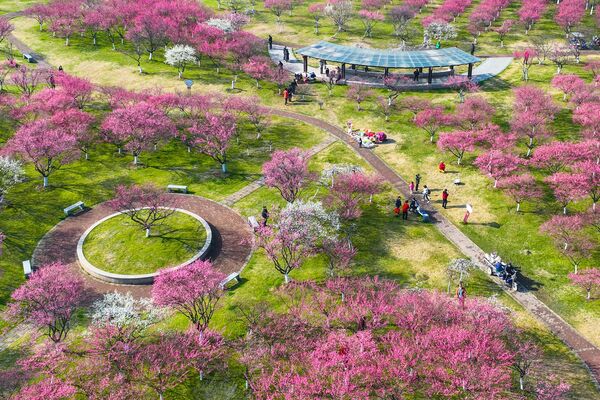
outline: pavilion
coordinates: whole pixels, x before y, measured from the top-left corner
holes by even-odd
[[[401,69],[418,69],[421,73],[424,68],[428,68],[428,76],[427,83],[432,84],[433,68],[448,67],[453,70],[455,66],[468,65],[468,78],[472,78],[473,64],[483,60],[454,47],[437,49],[410,51],[367,49],[334,44],[324,41],[320,41],[312,45],[298,49],[296,53],[302,55],[304,72],[308,72],[308,57],[319,59],[322,73],[325,62],[336,62],[341,64],[341,78],[346,79],[346,65],[349,64],[353,70],[358,66],[364,66],[366,71],[369,67],[377,67],[384,68],[384,75],[388,76],[390,68]]]

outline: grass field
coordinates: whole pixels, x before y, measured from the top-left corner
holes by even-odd
[[[119,215],[107,220],[96,227],[90,232],[83,244],[83,253],[90,263],[96,267],[108,272],[129,275],[154,273],[159,269],[178,265],[193,257],[205,244],[207,235],[203,225],[193,217],[183,213],[177,212],[164,220],[151,231],[150,237],[146,237],[144,229],[125,215]]]
[[[568,284],[567,275],[572,267],[555,249],[549,238],[537,232],[540,224],[559,211],[559,206],[548,198],[544,203],[524,204],[521,213],[516,213],[514,204],[500,192],[492,188],[492,183],[470,164],[476,154],[467,155],[463,166],[456,166],[451,155],[442,153],[429,143],[426,134],[414,126],[408,113],[395,111],[389,121],[384,120],[373,101],[363,102],[361,113],[346,98],[346,86],[336,86],[330,97],[323,85],[312,85],[310,100],[287,108],[297,112],[314,116],[341,126],[351,118],[355,127],[387,131],[392,143],[380,146],[374,151],[409,182],[416,173],[423,175],[423,182],[432,188],[434,202],[442,202],[438,195],[445,186],[451,191],[449,209],[441,211],[453,222],[460,223],[465,203],[470,202],[475,210],[470,225],[459,227],[485,251],[495,250],[521,268],[535,294],[596,345],[600,345],[600,301],[586,302],[582,292]],[[193,193],[217,200],[222,199],[258,177],[260,164],[268,158],[267,141],[272,141],[275,148],[311,147],[323,138],[323,132],[296,122],[277,118],[261,142],[253,141],[249,126],[244,141],[234,147],[228,175],[222,176],[213,160],[187,152],[179,145],[169,145],[160,151],[142,154],[143,168],[132,168],[130,156],[120,157],[106,145],[92,151],[91,161],[79,161],[64,168],[51,177],[51,189],[44,191],[39,189],[40,178],[28,169],[28,181],[10,194],[8,207],[1,212],[0,228],[8,235],[0,278],[0,304],[5,303],[10,292],[21,282],[20,261],[28,258],[40,237],[61,219],[61,208],[80,199],[92,205],[109,198],[116,183],[153,182],[160,185],[176,182],[189,185]],[[460,254],[432,227],[413,220],[405,223],[391,216],[391,201],[397,195],[388,189],[366,209],[356,228],[354,240],[360,252],[350,274],[378,275],[398,280],[404,287],[446,290],[445,265]],[[62,65],[67,72],[86,77],[99,84],[121,86],[133,89],[185,90],[174,69],[162,63],[161,51],[153,62],[142,62],[145,74],[140,75],[127,55],[113,51],[103,39],[95,49],[88,38],[73,37],[69,47],[47,32],[38,32],[35,21],[17,18],[15,35],[40,53],[53,65]],[[516,322],[544,346],[543,369],[555,372],[573,384],[572,399],[593,399],[597,397],[586,370],[566,347],[480,273],[476,272],[466,281],[469,295],[493,296],[513,310]],[[236,305],[267,301],[278,307],[273,291],[283,280],[260,250],[251,259],[243,274],[243,282],[228,293],[210,325],[232,337],[242,334],[245,328],[236,309]],[[304,4],[293,11],[293,17],[284,16],[283,30],[279,32],[272,15],[260,9],[249,28],[262,36],[272,33],[275,39],[305,45],[317,40]],[[498,110],[493,121],[508,130],[512,103],[511,88],[522,84],[519,65],[515,62],[499,76],[482,84],[481,94]],[[203,60],[199,67],[190,68],[184,77],[196,80],[193,90],[225,94],[235,74],[223,68],[218,76],[211,62]],[[383,22],[375,28],[375,38],[363,40],[359,21],[353,21],[349,30],[337,36],[336,42],[382,47],[395,45],[389,25]],[[352,150],[337,142],[311,159],[311,169],[317,172],[333,163],[355,163],[367,167]],[[271,207],[284,204],[275,191],[263,188],[233,205],[243,216],[258,214],[263,204]],[[239,74],[235,94],[257,94],[266,105],[283,107],[273,85],[264,82],[258,91],[253,80]],[[506,38],[507,48],[500,50],[495,33],[485,32],[478,39],[480,53],[509,53],[528,39],[519,28]],[[530,83],[547,89],[560,105],[560,95],[548,84],[556,69],[547,61],[531,68]],[[571,110],[565,105],[551,128],[561,140],[576,138],[580,129],[571,123]],[[291,275],[294,280],[325,279],[325,260],[316,256]],[[530,36],[549,35],[558,40],[565,36],[552,20],[555,5],[550,4],[544,20],[535,26]],[[452,110],[456,104],[456,94],[448,90],[405,93],[430,99]],[[226,391],[239,391],[242,382],[235,380],[226,384],[219,380],[210,398],[228,398]],[[581,63],[567,65],[564,73],[577,73],[589,82],[592,76],[582,69],[587,57]],[[470,38],[462,28],[456,40],[445,44],[466,48]],[[182,328],[188,324],[180,315],[163,322],[163,327]],[[320,198],[326,191],[314,184],[302,196]],[[321,39],[329,39],[333,33],[330,22],[323,20]],[[520,3],[513,3],[500,18],[514,18]],[[449,173],[439,174],[436,167],[440,159],[447,162]],[[598,266],[600,254],[596,253],[583,267]],[[11,133],[11,126],[0,131],[0,145]],[[475,3],[456,23],[463,27]],[[580,211],[589,207],[590,201],[584,201],[571,207]],[[458,175],[466,185],[455,187],[450,183]],[[435,1],[419,18],[427,15],[441,1]],[[585,16],[584,26],[592,26],[592,17]],[[385,90],[375,90],[375,95],[386,96]],[[325,106],[321,110],[315,99],[323,100]],[[203,389],[193,386],[190,390],[197,394]]]

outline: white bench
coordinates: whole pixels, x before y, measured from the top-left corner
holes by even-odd
[[[30,63],[36,63],[36,61],[34,57],[32,55],[25,53],[24,55],[23,53],[23,58],[27,60]]]
[[[188,187],[184,185],[179,185],[169,184],[167,187],[167,191],[170,192],[174,192],[179,191],[187,194],[188,192]]]
[[[254,216],[250,216],[249,218],[248,216],[248,223],[254,230],[258,229],[260,225],[259,224]]]
[[[420,205],[418,208],[417,206],[417,212],[422,218],[422,222],[430,222],[430,218],[428,213],[421,209]]]
[[[84,202],[80,201],[77,202],[69,206],[64,209],[64,212],[66,216],[69,216],[70,212],[76,209],[79,209],[80,211],[84,211],[84,206],[85,208]]]
[[[33,271],[32,270],[31,262],[30,260],[26,260],[22,262],[24,274],[26,278],[29,278]]]
[[[230,274],[220,283],[221,288],[224,289],[226,285],[232,281],[236,280],[236,283],[240,283],[240,274],[239,272],[235,272]]]

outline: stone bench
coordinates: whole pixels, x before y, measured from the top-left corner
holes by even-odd
[[[31,262],[30,260],[26,260],[22,262],[24,274],[25,278],[29,278],[33,271],[32,269]]]
[[[241,281],[239,272],[235,272],[230,274],[220,283],[221,288],[224,289],[230,282],[235,281],[237,282],[235,283],[240,283]]]
[[[169,184],[167,187],[167,191],[170,192],[178,192],[176,191],[182,192],[187,194],[188,192],[188,187],[184,185],[179,185]]]
[[[24,55],[23,53],[23,58],[27,60],[30,63],[36,63],[36,59],[31,55],[26,53]]]
[[[85,206],[83,201],[79,201],[69,206],[64,209],[64,212],[66,216],[69,216],[70,212],[74,210],[79,209],[80,211],[84,211],[84,208]]]

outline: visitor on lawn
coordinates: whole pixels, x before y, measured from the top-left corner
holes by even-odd
[[[262,210],[261,215],[263,219],[263,226],[267,226],[267,224],[269,217],[269,213],[266,207],[267,206],[263,206]]]
[[[445,173],[446,166],[444,162],[442,160],[439,164],[438,169],[439,167],[439,172],[444,173]]]
[[[422,191],[423,200],[427,202],[428,203],[430,203],[430,189],[426,186],[428,185],[424,185],[423,192]]]
[[[400,210],[400,209],[402,205],[401,197],[399,195],[395,201],[395,204],[394,213],[396,217],[399,216]]]
[[[409,185],[409,189],[411,193],[414,192],[415,186],[414,182],[412,180]]]
[[[402,206],[402,219],[404,220],[408,220],[409,203],[408,200],[405,200],[404,204]]]
[[[280,60],[279,62],[278,65],[279,66],[279,70],[282,71],[283,69],[283,64]]]
[[[466,291],[463,285],[462,281],[460,281],[457,290],[457,297],[460,304],[462,308],[464,308],[466,296]]]
[[[268,42],[269,48],[271,51],[273,43],[273,39],[271,35],[268,36]]]
[[[289,92],[287,88],[283,91],[284,103],[286,106],[288,103],[289,96]]]
[[[416,174],[415,177],[415,191],[419,192],[419,186],[421,178],[420,174]]]
[[[415,69],[413,73],[414,77],[413,76],[413,81],[417,81],[418,83],[419,77],[419,73],[418,69]]]
[[[447,206],[449,194],[447,189],[444,189],[442,193],[442,206],[445,210],[447,207]]]

